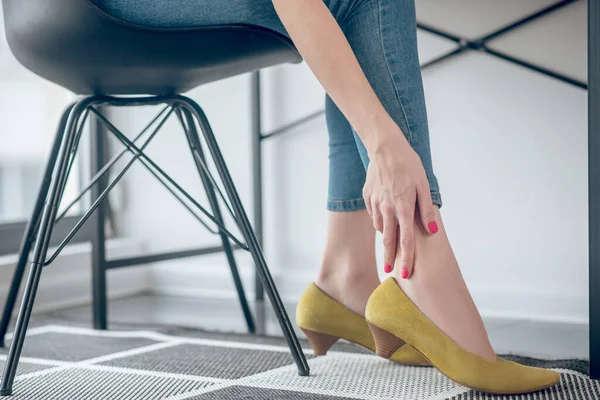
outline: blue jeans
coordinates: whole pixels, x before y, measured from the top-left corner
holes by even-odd
[[[420,157],[426,172],[430,187],[433,203],[441,207],[441,199],[437,180],[433,172],[425,100],[417,50],[416,23],[414,0],[323,0],[341,27],[370,83],[386,110],[401,129],[409,143]],[[270,0],[95,0],[106,12],[124,20],[144,25],[163,27],[184,27],[243,23],[265,27],[289,36],[277,15]],[[366,208],[362,195],[368,161],[367,151],[355,131],[328,95],[325,106],[330,150],[328,209],[332,211],[352,211]]]

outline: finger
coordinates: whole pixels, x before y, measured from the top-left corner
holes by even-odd
[[[434,206],[432,202],[430,192],[429,185],[423,185],[417,189],[417,197],[420,216],[424,229],[429,233],[433,234],[438,232],[438,226],[436,220],[436,216]]]
[[[373,224],[374,229],[379,232],[383,232],[383,219],[379,205],[377,202],[373,202],[371,205]]]
[[[368,214],[372,217],[372,210],[370,198],[370,194],[369,196],[365,191],[363,194],[363,198],[365,203]]]
[[[394,212],[393,211],[393,207],[390,211],[383,207],[383,234],[384,256],[384,272],[389,273],[393,271],[394,264],[398,242],[398,221]]]
[[[408,279],[412,274],[414,266],[414,245],[415,241],[414,232],[414,207],[408,207],[401,210],[400,214],[399,225],[400,233],[399,231],[400,255],[399,267],[401,270],[401,277],[404,279]]]

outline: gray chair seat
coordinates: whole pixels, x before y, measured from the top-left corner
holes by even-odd
[[[90,0],[3,0],[7,38],[11,50],[21,64],[36,74],[78,94],[146,94],[159,95],[185,92],[201,84],[283,63],[296,63],[302,60],[290,40],[281,34],[261,27],[245,25],[235,25],[187,28],[156,28],[133,24],[116,18],[103,11]]]

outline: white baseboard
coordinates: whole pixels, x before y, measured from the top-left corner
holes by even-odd
[[[108,296],[112,299],[148,292],[157,294],[198,298],[210,298],[233,299],[237,297],[228,265],[224,262],[222,254],[213,255],[168,262],[145,267],[134,267],[110,271],[108,275]],[[474,286],[471,291],[481,313],[484,317],[520,320],[546,321],[570,323],[587,323],[587,293],[581,293],[576,295],[557,292],[536,292],[528,288],[487,288]],[[91,265],[89,244],[79,244],[68,247],[52,265],[44,270],[34,312],[42,312],[70,306],[89,304],[91,300]],[[271,271],[283,301],[293,303],[297,301],[306,287],[314,278],[314,270],[280,273],[276,270]],[[145,247],[142,242],[123,239],[108,241],[107,250],[109,258],[119,258],[144,253]],[[254,266],[250,257],[242,252],[236,252],[239,270],[248,298],[254,298]],[[12,276],[16,256],[0,256],[0,307],[3,305]]]
[[[544,292],[538,291],[534,288],[487,288],[475,286],[470,291],[483,317],[508,319],[573,324],[589,324],[587,290],[576,294],[560,292],[559,290],[553,291],[548,289]]]
[[[553,322],[573,324],[587,324],[587,298],[583,292],[580,297],[555,292],[551,295],[527,290],[516,291],[511,288],[484,288],[472,287],[471,292],[483,317],[513,320],[523,320]],[[192,264],[188,262],[174,265],[151,266],[152,292],[157,294],[201,298],[212,298],[233,299],[237,297],[228,267],[219,260],[201,259]],[[280,274],[274,271],[273,276],[283,301],[292,303],[297,302],[306,286],[314,279],[314,271],[310,271]],[[240,259],[239,268],[248,298],[254,298],[253,274],[253,265],[250,259]]]
[[[62,308],[88,304],[91,302],[91,245],[88,243],[69,245],[53,263],[44,269],[35,302],[34,313],[50,311]],[[147,269],[141,268],[125,268],[109,271],[108,276],[107,289],[109,298],[113,299],[132,295],[150,290]],[[107,257],[110,259],[130,256],[142,253],[145,247],[142,242],[123,239],[107,240]],[[0,256],[0,306],[3,307],[12,277],[17,256]],[[22,283],[21,291],[26,284]]]
[[[229,266],[222,261],[223,255],[210,255],[183,260],[154,265],[149,268],[151,292],[155,294],[196,298],[227,299],[237,298]],[[240,252],[236,252],[236,258],[240,275],[248,298],[254,298],[254,266],[249,256]]]

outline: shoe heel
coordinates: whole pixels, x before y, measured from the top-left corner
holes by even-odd
[[[376,354],[381,357],[388,359],[390,359],[394,352],[404,345],[405,341],[397,337],[383,329],[367,321],[369,327],[375,343],[376,349]]]
[[[303,328],[300,328],[305,334],[315,354],[319,356],[321,355],[325,355],[330,348],[339,340],[339,337],[329,335],[308,330]]]

